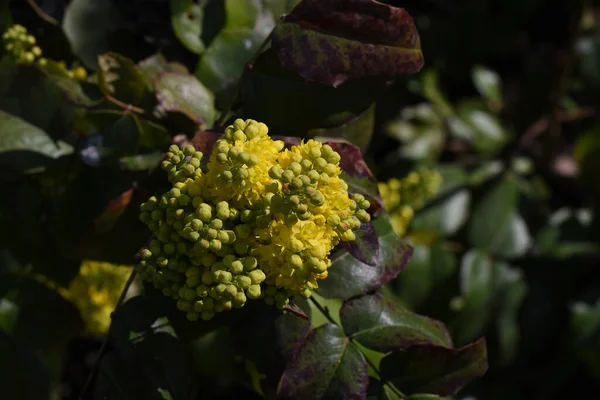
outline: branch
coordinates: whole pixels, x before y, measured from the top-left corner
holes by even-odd
[[[92,369],[79,396],[79,400],[85,400],[85,395],[91,384],[96,373],[99,362],[105,351],[108,344],[108,339],[110,335],[111,331],[113,327],[113,323],[110,324],[109,330],[104,338],[103,342],[100,348],[92,366]],[[133,269],[123,289],[115,306],[115,310],[111,314],[111,319],[115,320],[114,319],[115,313],[118,309],[123,303],[126,297],[128,291],[136,277],[136,273],[135,269]]]

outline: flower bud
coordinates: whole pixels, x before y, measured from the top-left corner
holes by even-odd
[[[260,297],[261,293],[261,289],[259,284],[252,284],[246,291],[246,296],[251,299],[256,299]]]

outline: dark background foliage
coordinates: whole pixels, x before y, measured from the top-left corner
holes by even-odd
[[[13,21],[28,27],[49,59],[80,62],[93,72],[98,70],[97,55],[116,60],[118,74],[124,77],[111,92],[100,67],[97,85],[61,86],[58,77],[0,63],[0,129],[7,131],[6,114],[16,115],[51,138],[69,144],[73,148],[60,155],[42,139],[26,154],[0,154],[0,296],[20,306],[18,317],[0,301],[0,330],[0,392],[5,382],[21,382],[8,398],[45,399],[55,382],[61,382],[58,398],[76,399],[86,382],[103,338],[80,338],[81,323],[72,305],[42,286],[20,282],[13,272],[25,265],[63,285],[76,275],[82,258],[129,264],[146,237],[136,218],[138,204],[165,184],[155,166],[171,137],[181,133],[191,139],[199,127],[219,130],[237,114],[265,121],[276,135],[340,137],[357,145],[377,179],[401,178],[420,165],[440,171],[445,181],[440,194],[416,213],[406,240],[415,248],[406,269],[385,248],[405,249],[385,225],[379,248],[392,259],[369,281],[349,284],[367,265],[355,259],[347,268],[349,276],[334,276],[322,285],[319,298],[333,316],[328,320],[306,304],[299,305],[312,319],[313,331],[302,321],[261,312],[259,320],[240,314],[238,319],[199,329],[175,318],[160,320],[172,311],[152,294],[134,299],[119,309],[91,390],[97,398],[168,398],[213,398],[259,398],[252,390],[250,369],[234,357],[263,362],[256,367],[267,375],[267,388],[277,389],[277,376],[288,357],[301,350],[296,367],[286,369],[278,394],[304,399],[312,389],[293,386],[318,357],[313,354],[324,345],[359,377],[341,368],[319,395],[336,399],[348,391],[366,391],[367,371],[361,353],[379,361],[379,382],[370,371],[369,399],[400,398],[387,384],[391,382],[414,400],[448,395],[482,371],[476,367],[482,353],[481,337],[487,338],[488,373],[466,386],[455,398],[537,400],[585,397],[600,391],[600,225],[598,221],[600,129],[597,119],[600,83],[600,4],[592,0],[463,0],[385,1],[410,12],[419,32],[425,64],[421,72],[386,83],[372,79],[351,80],[334,89],[323,82],[307,84],[290,69],[282,69],[271,48],[255,59],[279,15],[290,11],[297,1],[273,0],[228,2],[219,0],[201,1],[202,9],[178,15],[168,0],[38,0],[0,0],[0,32]],[[394,319],[413,321],[408,330],[393,333],[405,339],[419,323],[406,309],[445,322],[460,353],[447,347],[433,323],[425,323],[425,345],[408,347],[403,358],[397,348],[383,359],[388,338],[373,335],[367,319],[383,309]],[[35,174],[22,175],[34,167],[63,183],[59,202],[41,193]],[[239,333],[246,331],[274,340],[284,338],[298,347],[274,349]],[[377,199],[373,184],[356,172],[354,184]],[[122,103],[147,111],[142,114],[124,112]],[[197,32],[196,39],[181,40],[181,32]],[[385,284],[383,291],[350,299]],[[338,346],[348,336],[354,339],[346,349]],[[182,86],[193,88],[186,97],[178,95]],[[79,117],[88,108],[84,126]],[[131,341],[133,331],[144,338]]]

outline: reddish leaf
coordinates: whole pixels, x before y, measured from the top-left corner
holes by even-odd
[[[379,245],[377,236],[374,228],[371,223],[363,223],[360,228],[355,234],[356,240],[349,242],[341,242],[340,246],[360,261],[370,266],[376,266],[379,260]]]
[[[424,61],[420,46],[420,39],[412,18],[404,9],[391,6],[371,0],[304,0],[276,26],[272,36],[273,47],[283,65],[308,80],[336,87],[347,80],[370,77],[386,79],[392,79],[405,74],[415,73],[421,69]]]
[[[442,396],[450,396],[455,394],[470,381],[485,374],[488,368],[486,341],[482,338],[476,342],[458,349],[453,349],[432,345],[416,345],[402,351],[394,352],[382,359],[380,366],[380,371],[383,378],[390,381],[404,393],[408,394],[423,393],[436,394]]]
[[[101,234],[111,230],[115,225],[131,201],[132,195],[135,189],[132,187],[108,203],[105,209],[99,217],[94,222],[94,232]]]

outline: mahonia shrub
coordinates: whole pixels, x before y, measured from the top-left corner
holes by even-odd
[[[152,241],[140,253],[142,260],[137,267],[143,278],[177,301],[177,306],[190,320],[211,319],[216,313],[243,307],[248,300],[263,299],[268,304],[281,309],[288,305],[290,297],[297,295],[309,298],[321,279],[327,278],[331,251],[341,241],[353,241],[361,223],[370,221],[369,202],[361,194],[348,195],[348,186],[340,176],[340,155],[328,145],[312,139],[286,150],[282,141],[272,139],[265,124],[252,120],[237,119],[215,144],[206,165],[202,165],[203,154],[190,145],[182,148],[172,144],[162,165],[174,187],[142,204],[140,218],[153,233]]]

